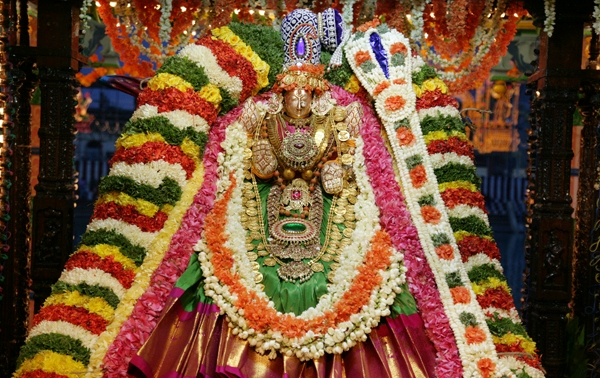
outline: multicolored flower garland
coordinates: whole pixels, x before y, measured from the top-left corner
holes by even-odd
[[[220,58],[221,54],[236,54],[239,66],[247,67],[255,74],[252,64],[225,44],[219,51],[206,50],[203,56],[194,55],[192,46],[183,54],[168,59],[138,98],[139,107],[117,143],[118,150],[111,162],[111,171],[99,186],[100,195],[92,219],[78,249],[66,264],[65,270],[39,314],[34,319],[34,329],[22,351],[15,376],[79,376],[86,372],[90,376],[115,376],[124,374],[128,360],[148,336],[154,326],[171,288],[190,256],[194,242],[189,232],[196,227],[185,220],[195,218],[198,211],[207,213],[211,206],[210,193],[214,193],[214,184],[202,185],[205,174],[205,165],[201,159],[208,139],[207,133],[223,106],[227,112],[245,96],[241,87],[233,102],[227,83],[243,83],[243,78],[233,75],[224,78],[225,67],[212,65],[205,61],[232,63]],[[218,146],[222,128],[211,128],[212,141]],[[206,178],[216,173],[215,160],[207,169]],[[228,125],[239,113],[233,111],[224,120]],[[190,206],[193,201],[203,203],[202,210]],[[246,96],[257,88],[254,82],[246,92]],[[209,152],[215,156],[214,146]]]
[[[379,230],[379,217],[368,179],[357,170],[357,181],[361,190],[356,205],[361,211],[357,212],[356,239],[342,252],[341,265],[336,272],[327,294],[322,297],[316,307],[307,310],[299,316],[278,313],[266,296],[256,285],[246,252],[244,233],[240,222],[241,202],[241,188],[239,184],[243,179],[243,150],[246,145],[246,133],[241,124],[235,123],[228,128],[222,159],[224,168],[217,184],[218,192],[216,205],[206,219],[204,239],[198,243],[199,257],[206,280],[205,291],[227,316],[234,334],[249,341],[261,353],[267,353],[273,359],[279,351],[289,356],[294,355],[302,360],[317,358],[327,353],[341,353],[361,341],[366,340],[366,334],[379,323],[380,317],[389,315],[389,306],[393,303],[395,292],[404,281],[403,273],[405,269],[400,266],[402,256],[393,249],[390,237],[386,232]],[[358,153],[354,165],[362,165],[362,145],[359,138],[357,145]]]
[[[391,185],[394,181],[394,172],[392,158],[386,148],[381,135],[381,126],[371,108],[363,101],[363,116],[360,131],[365,145],[363,154],[365,158],[365,165],[375,196],[375,200],[381,211],[381,224],[389,233],[396,249],[405,251],[405,264],[407,268],[407,279],[411,294],[415,297],[422,318],[437,352],[437,361],[436,370],[439,377],[455,377],[462,376],[463,371],[456,344],[448,319],[444,311],[439,294],[435,287],[429,284],[434,280],[433,273],[428,265],[422,263],[425,259],[418,237],[418,233],[411,220],[410,215],[404,204],[404,199],[399,185]],[[333,87],[332,92],[339,105],[346,106],[359,99],[354,96],[350,96],[339,88]]]
[[[422,130],[437,178],[441,194],[460,253],[477,299],[482,307],[498,353],[501,366],[522,376],[541,377],[540,362],[535,350],[535,343],[530,339],[521,323],[499,261],[500,255],[498,248],[492,238],[483,196],[478,190],[480,181],[475,174],[473,147],[468,143],[464,125],[459,115],[455,105],[447,105],[448,101],[437,95],[435,100],[420,108],[419,115]],[[419,88],[415,91],[420,98],[428,97],[428,93],[439,89],[427,84],[433,79],[423,74],[422,69],[426,66],[421,66],[420,70],[415,70],[413,85]]]
[[[376,110],[386,129],[407,200],[407,205],[418,231],[425,254],[434,274],[444,307],[455,336],[465,375],[488,377],[498,368],[498,361],[491,335],[485,321],[485,317],[478,303],[472,300],[476,296],[468,284],[469,279],[460,258],[447,215],[437,187],[436,177],[425,145],[417,112],[416,97],[412,87],[412,59],[393,58],[405,50],[407,57],[411,56],[407,38],[383,25],[355,35],[346,46],[346,55],[355,73],[363,85],[374,97]],[[393,139],[399,128],[409,129],[414,138]],[[389,83],[384,90],[376,91],[385,82]],[[461,295],[452,294],[459,291]]]

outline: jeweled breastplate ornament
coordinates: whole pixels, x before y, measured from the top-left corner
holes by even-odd
[[[252,182],[244,186],[244,199],[245,211],[243,218],[248,234],[247,240],[249,257],[254,261],[257,280],[261,280],[259,257],[264,256],[263,265],[277,268],[277,273],[282,280],[304,282],[316,272],[322,272],[325,268],[321,261],[330,263],[330,275],[337,268],[338,252],[347,245],[354,228],[354,204],[356,200],[357,191],[352,172],[353,135],[349,133],[345,120],[347,113],[344,108],[320,104],[311,115],[305,118],[292,118],[285,114],[282,107],[268,106],[267,114],[255,131],[250,146],[247,167],[250,168],[247,176]],[[257,180],[272,180],[272,185],[265,203],[267,216],[264,220]],[[325,215],[323,192],[334,195],[327,219],[327,224],[322,223]],[[326,233],[323,241],[321,237],[323,229]]]

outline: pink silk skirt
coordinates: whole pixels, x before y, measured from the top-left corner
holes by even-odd
[[[435,350],[427,335],[420,315],[416,314],[385,318],[369,335],[367,341],[359,343],[343,354],[328,354],[316,360],[302,361],[295,357],[282,356],[272,359],[258,353],[245,341],[232,334],[224,316],[220,315],[217,305],[200,303],[194,312],[186,312],[176,298],[171,297],[156,328],[144,345],[130,362],[129,375],[136,377],[183,378],[200,377],[247,377],[324,378],[347,377],[384,378],[435,377]]]

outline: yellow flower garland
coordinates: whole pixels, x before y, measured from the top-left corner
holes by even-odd
[[[487,240],[493,241],[493,238],[490,236],[482,236],[476,235],[467,231],[462,230],[460,231],[454,232],[454,235],[457,242],[458,242],[462,241],[465,237],[472,236],[477,236]]]
[[[359,81],[357,77],[353,74],[350,78],[348,82],[346,84],[344,88],[347,91],[351,93],[356,93],[360,90],[361,86]]]
[[[447,189],[465,189],[469,190],[473,192],[477,192],[478,190],[477,186],[471,182],[467,181],[457,180],[459,181],[455,181],[443,183],[439,184],[438,186],[440,193],[442,193]]]
[[[127,149],[140,146],[148,142],[159,142],[166,143],[166,142],[160,133],[149,133],[147,134],[141,134],[125,135],[121,137],[117,140],[116,145],[117,149],[123,148]]]
[[[521,346],[525,352],[533,355],[535,352],[536,344],[532,341],[525,338],[524,336],[510,333],[507,333],[501,337],[493,336],[493,340],[495,344],[513,345],[519,342]]]
[[[250,61],[257,74],[258,80],[257,86],[252,93],[255,94],[261,89],[267,86],[269,82],[268,77],[270,66],[264,61],[232,31],[226,26],[211,30],[213,37],[227,43],[237,52],[249,61]]]
[[[200,155],[200,147],[196,144],[186,137],[181,144],[180,147],[182,151],[185,155],[193,160],[197,168],[201,163]]]
[[[219,88],[213,84],[210,83],[201,88],[201,89],[198,93],[202,98],[216,107],[219,107],[222,100],[222,97],[220,93]]]
[[[167,88],[173,87],[183,92],[187,91],[187,89],[193,89],[193,85],[188,82],[179,76],[168,73],[160,73],[152,78],[148,83],[148,88],[155,91],[163,90]]]
[[[69,306],[81,307],[92,313],[96,314],[109,321],[114,317],[114,309],[107,303],[105,299],[97,297],[90,297],[83,295],[76,291],[72,291],[72,292],[56,294],[52,295],[46,299],[43,306],[62,304]]]
[[[414,92],[419,99],[422,96],[424,92],[429,91],[434,91],[439,88],[442,94],[448,94],[448,89],[445,83],[441,79],[437,78],[432,78],[434,79],[429,79],[424,81],[420,86],[416,84],[412,84]]]
[[[436,140],[446,140],[451,137],[457,137],[462,140],[464,141],[468,141],[468,139],[464,133],[457,131],[453,131],[449,133],[448,133],[444,131],[433,131],[424,136],[425,144],[428,145],[433,141]]]
[[[505,289],[506,291],[510,293],[510,289],[506,281],[501,280],[496,277],[490,277],[484,282],[479,284],[475,283],[472,283],[472,288],[476,295],[483,295],[487,289],[495,289],[501,287]]]
[[[100,198],[96,201],[96,205],[108,202],[113,202],[121,206],[134,206],[139,213],[148,217],[154,217],[156,213],[161,209],[156,205],[148,201],[141,199],[137,199],[132,197],[125,193],[121,192],[110,192],[100,196]]]
[[[149,286],[151,277],[162,261],[170,243],[172,237],[179,228],[186,211],[190,206],[204,179],[204,164],[199,164],[194,172],[192,179],[188,181],[181,198],[169,214],[169,217],[163,228],[152,242],[147,255],[139,270],[134,283],[116,309],[113,321],[108,325],[106,330],[99,336],[88,366],[89,371],[86,377],[101,377],[103,373],[101,366],[104,357],[109,347],[115,340],[124,322],[130,317],[136,302],[144,293]]]
[[[25,361],[14,374],[13,377],[18,377],[25,373],[34,371],[41,370],[47,373],[54,373],[66,376],[70,378],[80,378],[87,370],[85,366],[80,362],[74,360],[71,356],[60,354],[47,350],[42,350],[32,358]]]

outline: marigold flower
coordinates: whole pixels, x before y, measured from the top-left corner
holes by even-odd
[[[415,136],[414,135],[410,129],[406,127],[401,127],[396,130],[396,135],[398,139],[400,146],[409,146],[413,144],[415,140]]]
[[[486,335],[484,331],[480,328],[476,326],[468,326],[467,328],[466,326],[465,337],[466,339],[468,344],[472,344],[484,342],[486,339]]]
[[[398,42],[394,43],[393,43],[390,48],[390,54],[393,55],[397,53],[402,53],[406,54],[407,52],[406,46],[402,43]]]
[[[396,95],[398,96],[392,96],[388,97],[385,101],[385,109],[392,112],[395,111],[402,109],[406,103],[406,101],[402,96]]]
[[[447,244],[445,244],[435,248],[435,251],[439,258],[445,260],[449,260],[453,259],[454,255],[454,251],[451,245]]]
[[[459,286],[450,289],[450,292],[452,296],[454,303],[456,304],[460,303],[467,304],[470,302],[471,298],[470,299],[470,294],[467,288],[463,286]]]
[[[484,378],[489,378],[495,370],[496,366],[491,359],[487,358],[483,358],[477,362],[477,366],[481,374]]]
[[[426,205],[421,207],[421,214],[424,219],[426,223],[437,224],[438,224],[441,219],[441,215],[440,211],[433,206],[429,205]]]
[[[355,54],[355,58],[357,66],[359,66],[363,64],[365,62],[371,60],[371,57],[368,51],[362,50]]]
[[[419,188],[423,186],[427,180],[427,177],[425,169],[423,165],[418,165],[409,172],[410,178],[411,176],[411,181],[412,183],[415,188]]]

